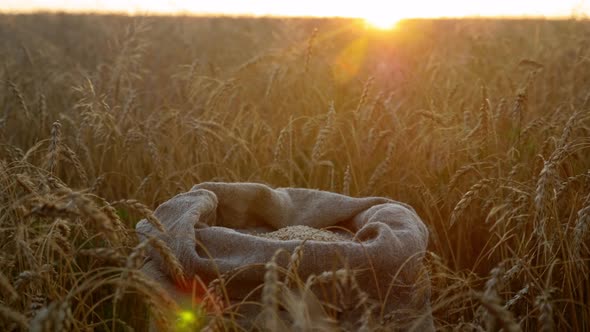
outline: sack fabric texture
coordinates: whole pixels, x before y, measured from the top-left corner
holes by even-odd
[[[230,300],[236,303],[253,294],[264,283],[265,265],[280,248],[290,254],[303,243],[303,252],[296,272],[302,280],[344,267],[354,271],[356,282],[369,299],[379,306],[377,313],[391,313],[388,318],[399,321],[398,327],[423,331],[434,330],[430,306],[430,284],[422,262],[428,241],[428,230],[414,210],[408,205],[385,198],[377,197],[356,198],[325,191],[296,188],[272,188],[263,184],[249,183],[216,183],[208,182],[196,185],[188,192],[180,194],[160,205],[153,214],[164,224],[165,232],[161,232],[150,222],[143,220],[137,224],[136,231],[141,240],[153,236],[165,242],[181,264],[186,277],[198,277],[205,285],[223,275],[233,275],[224,285]],[[146,263],[143,268],[144,274],[160,283],[177,302],[187,296],[173,276],[172,272],[156,248],[148,247]],[[298,225],[330,230],[343,236],[342,241],[288,240],[258,236],[263,233]],[[246,320],[255,321],[261,309],[258,305],[255,310],[245,310],[243,316]],[[288,264],[289,254],[277,255],[277,265],[284,267]]]

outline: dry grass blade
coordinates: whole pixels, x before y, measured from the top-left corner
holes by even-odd
[[[78,252],[80,255],[85,256],[92,257],[98,260],[115,263],[118,266],[124,265],[126,261],[125,257],[121,254],[119,250],[111,248],[95,248],[93,249],[83,249]]]
[[[529,67],[535,69],[540,69],[544,68],[544,65],[536,61],[529,59],[522,59],[519,63],[518,65],[524,67]]]

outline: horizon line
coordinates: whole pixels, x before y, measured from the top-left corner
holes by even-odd
[[[353,16],[329,15],[297,15],[281,14],[233,13],[200,12],[190,11],[177,11],[171,12],[149,11],[145,10],[139,11],[134,10],[130,11],[112,10],[88,10],[36,8],[29,10],[6,10],[0,9],[0,14],[17,15],[48,14],[67,14],[100,15],[141,16],[168,17],[185,17],[189,16],[193,17],[230,18],[274,18],[279,19],[284,18],[307,19],[354,19],[363,20],[366,18]],[[574,13],[567,15],[467,15],[445,16],[426,16],[404,17],[399,20],[439,20],[478,19],[505,19],[509,20],[528,19],[545,19],[556,20],[581,19],[588,20],[590,17],[587,13]]]

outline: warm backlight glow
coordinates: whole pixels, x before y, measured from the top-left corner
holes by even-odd
[[[215,0],[211,1],[151,0],[0,0],[0,11],[14,11],[49,10],[120,12],[133,14],[154,13],[172,14],[177,13],[204,14],[255,15],[300,16],[333,16],[363,18],[373,26],[383,28],[392,28],[399,19],[408,18],[425,18],[479,16],[531,16],[566,17],[573,14],[590,14],[590,4],[583,0],[431,0],[392,1],[374,0],[353,1],[305,0],[292,1],[282,0]]]
[[[377,15],[367,15],[364,19],[367,24],[372,27],[380,29],[386,30],[394,28],[400,19],[393,16],[383,15],[375,14]]]

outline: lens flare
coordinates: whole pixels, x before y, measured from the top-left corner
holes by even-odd
[[[192,325],[196,320],[195,314],[191,311],[186,310],[182,311],[178,314],[179,324],[186,325]]]
[[[372,27],[385,30],[394,29],[397,24],[401,18],[386,14],[374,14],[376,15],[371,15],[364,18],[366,24]]]
[[[176,321],[175,332],[189,332],[196,331],[203,327],[206,317],[206,313],[200,308],[199,307],[195,308],[182,310],[177,313]]]
[[[368,45],[368,40],[365,38],[359,38],[342,50],[335,60],[335,80],[341,83],[348,82],[357,75],[365,62]]]

